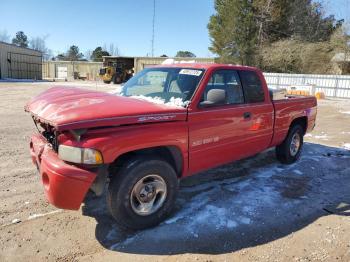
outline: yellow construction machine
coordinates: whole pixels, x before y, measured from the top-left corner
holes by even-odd
[[[104,67],[101,68],[99,74],[104,83],[108,84],[112,82],[115,84],[119,84],[125,82],[133,76],[134,72],[133,68],[129,65],[121,61],[105,61],[104,63]]]

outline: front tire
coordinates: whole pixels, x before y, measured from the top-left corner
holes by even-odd
[[[303,142],[304,130],[302,126],[297,124],[292,127],[289,131],[287,136],[281,145],[276,146],[276,156],[279,161],[284,164],[291,164],[297,161],[300,157],[303,145]]]
[[[107,199],[107,204],[111,214],[118,224],[124,228],[131,229],[141,229],[156,226],[166,218],[170,213],[174,205],[178,189],[178,180],[174,169],[165,161],[157,158],[141,157],[136,157],[126,162],[120,170],[116,174],[112,174],[113,176],[108,188]]]
[[[121,77],[114,77],[113,82],[114,84],[118,84],[122,83]]]

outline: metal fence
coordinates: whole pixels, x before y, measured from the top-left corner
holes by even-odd
[[[298,89],[310,91],[309,92],[314,95],[317,92],[322,92],[329,97],[350,98],[350,75],[325,75],[303,74],[296,74],[274,73],[264,73],[269,88],[285,88],[290,89],[295,86]]]

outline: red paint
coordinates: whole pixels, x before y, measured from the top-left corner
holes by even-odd
[[[163,146],[171,146],[176,148],[181,152],[183,164],[182,176],[186,176],[232,161],[251,156],[268,148],[280,144],[286,136],[292,121],[300,117],[307,117],[307,130],[310,131],[314,127],[316,115],[316,99],[312,97],[298,97],[272,102],[270,98],[265,80],[261,72],[251,67],[210,64],[176,64],[163,67],[181,67],[206,69],[205,74],[196,91],[188,109],[155,104],[149,102],[105,93],[74,88],[60,87],[52,88],[38,96],[28,103],[25,109],[31,113],[38,122],[50,124],[60,134],[58,138],[60,144],[97,149],[101,152],[105,163],[109,164],[116,160],[120,155],[135,150]],[[33,162],[39,166],[44,183],[45,192],[49,201],[57,207],[69,209],[78,209],[87,191],[96,177],[96,173],[84,168],[62,162],[41,135],[33,135],[31,143],[31,155]],[[202,108],[198,106],[203,91],[213,71],[218,69],[251,70],[256,71],[263,85],[265,100],[261,103],[229,105],[210,108]],[[86,128],[87,132],[77,141],[68,130]],[[244,112],[251,112],[251,117],[247,119],[243,118]],[[93,127],[102,127],[98,129],[89,129]]]

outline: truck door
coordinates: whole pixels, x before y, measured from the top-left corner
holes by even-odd
[[[248,115],[245,112],[253,112],[244,101],[244,95],[238,71],[229,69],[220,69],[213,72],[203,92],[201,102],[195,110],[189,112],[188,116],[189,130],[189,170],[190,174],[194,173],[235,160],[245,157],[251,151],[247,147],[247,138],[246,133],[252,125],[252,114]],[[208,99],[208,95],[215,93],[220,93],[220,89],[224,91],[226,95],[226,99],[222,103],[211,105],[208,100],[209,105],[205,105]]]
[[[239,70],[240,79],[242,84],[245,99],[246,109],[245,113],[248,118],[249,115],[250,121],[250,126],[245,132],[245,140],[246,146],[249,146],[249,155],[253,155],[267,149],[270,145],[273,134],[273,127],[274,109],[269,97],[268,90],[262,74],[259,72],[252,70]]]

